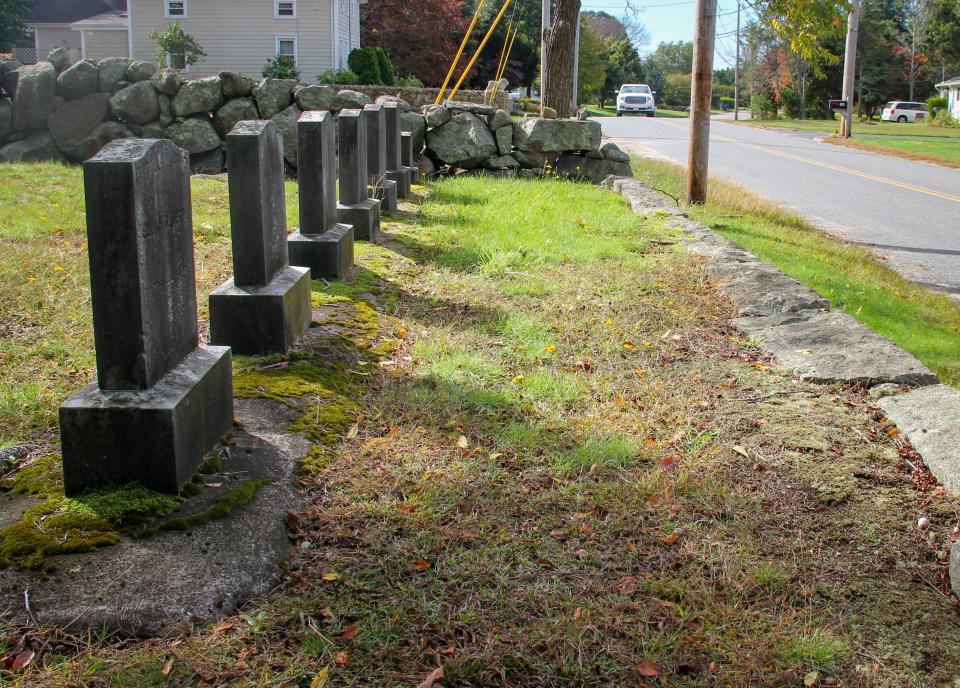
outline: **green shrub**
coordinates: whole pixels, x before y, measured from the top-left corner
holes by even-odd
[[[395,75],[393,65],[387,52],[383,48],[377,47],[373,49],[376,56],[379,70],[380,79],[382,84],[390,86],[395,85]]]
[[[196,63],[206,56],[205,51],[192,35],[185,33],[182,29],[179,22],[171,22],[166,24],[166,31],[154,31],[147,36],[159,46],[155,57],[156,61],[162,65],[169,59],[171,67],[175,69],[184,69],[188,66]]]
[[[937,117],[942,113],[946,112],[948,108],[948,100],[944,97],[930,97],[927,102],[927,107],[932,116]]]
[[[316,76],[317,81],[323,84],[346,85],[356,85],[360,83],[360,79],[356,73],[348,69],[340,69],[338,70],[328,70]]]
[[[395,85],[403,87],[414,88],[421,88],[425,85],[420,79],[412,75],[399,75],[395,81]]]
[[[379,85],[383,83],[380,71],[379,61],[375,49],[371,48],[359,48],[354,50],[349,54],[348,61],[349,67],[358,77],[361,84],[370,85]]]
[[[796,90],[788,87],[781,90],[781,102],[786,116],[790,118],[799,118],[801,115],[802,105],[800,93]]]
[[[761,92],[754,95],[751,104],[751,111],[753,116],[764,118],[775,118],[777,114],[776,106],[769,94]]]
[[[262,76],[266,78],[291,79],[299,79],[299,72],[294,59],[288,56],[277,55],[276,57],[267,61],[262,71]]]

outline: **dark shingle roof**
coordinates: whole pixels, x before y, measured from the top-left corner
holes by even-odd
[[[34,0],[32,11],[28,23],[69,23],[111,11],[126,10],[126,0]]]

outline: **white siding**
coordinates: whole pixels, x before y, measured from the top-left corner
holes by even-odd
[[[41,60],[45,59],[49,52],[55,48],[62,47],[67,48],[70,53],[71,61],[78,61],[81,57],[81,39],[79,34],[71,30],[68,25],[53,27],[36,27],[37,58]]]
[[[124,30],[84,30],[84,39],[87,59],[99,60],[109,57],[129,57],[128,32]]]
[[[348,56],[352,50],[360,47],[359,0],[336,0],[337,4],[339,36],[337,41],[338,51],[339,67],[348,68]]]
[[[948,99],[949,109],[953,118],[960,120],[960,85],[955,86],[951,85],[948,92]]]
[[[221,71],[239,71],[258,78],[266,62],[276,55],[276,37],[297,38],[298,66],[303,81],[313,81],[316,75],[331,68],[332,0],[297,0],[296,19],[274,19],[274,0],[187,0],[187,18],[180,21],[183,30],[197,39],[207,54],[205,59],[189,69],[188,78],[213,75]],[[156,44],[147,37],[150,32],[163,29],[169,20],[164,18],[164,0],[127,0],[131,11],[133,56],[139,59],[154,60]]]

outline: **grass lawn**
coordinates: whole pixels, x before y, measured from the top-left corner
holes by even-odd
[[[866,136],[859,136],[849,140],[828,138],[828,142],[882,153],[893,154],[905,158],[939,163],[946,166],[960,168],[960,138],[942,138],[937,140],[925,139],[897,138]]]
[[[398,349],[384,348],[363,375],[351,424],[329,439],[329,459],[308,465],[298,481],[304,497],[289,574],[279,591],[249,604],[243,613],[179,638],[147,641],[67,636],[55,629],[21,629],[22,608],[0,616],[0,642],[6,655],[27,632],[37,641],[37,656],[24,673],[4,672],[6,684],[22,687],[317,686],[398,688],[419,685],[442,665],[442,686],[540,688],[623,686],[933,686],[951,683],[960,671],[959,623],[946,580],[946,555],[960,509],[903,459],[917,459],[862,392],[798,383],[728,326],[731,309],[659,216],[638,218],[621,198],[599,188],[557,181],[499,180],[462,176],[417,189],[418,197],[385,223],[386,245],[358,244],[358,269],[346,283],[314,283],[314,300],[371,311],[369,338],[396,337]],[[78,170],[50,165],[0,166],[3,198],[0,389],[16,390],[48,385],[0,408],[4,437],[34,444],[34,456],[56,457],[55,404],[93,374]],[[229,247],[225,183],[194,180],[202,296],[226,274]],[[275,358],[240,362],[261,377],[296,377]],[[310,418],[319,413],[313,395],[295,403]],[[915,527],[921,513],[932,520],[928,531]],[[312,388],[313,378],[291,388]]]
[[[690,208],[691,215],[753,253],[776,264],[785,272],[829,299],[833,307],[843,310],[912,353],[949,384],[960,387],[960,302],[913,284],[879,261],[866,249],[845,243],[812,227],[799,218],[731,183],[712,179],[708,204],[701,208]],[[681,166],[659,161],[635,159],[634,169],[653,186],[682,198],[685,188],[685,171]]]
[[[960,138],[960,128],[935,126],[926,122],[906,123],[873,121],[869,122],[856,122],[854,126],[854,136],[884,135],[941,137],[946,138]],[[786,119],[768,120],[764,119],[744,120],[740,124],[751,126],[774,128],[784,128],[797,130],[835,133],[839,132],[840,122],[839,118],[835,120],[806,120]]]
[[[595,105],[587,106],[587,108],[590,116],[597,117],[616,117],[616,107],[612,107],[608,106],[603,108]],[[689,113],[684,111],[664,109],[658,108],[656,112],[656,117],[679,118],[689,118]],[[632,115],[636,117],[641,115]]]

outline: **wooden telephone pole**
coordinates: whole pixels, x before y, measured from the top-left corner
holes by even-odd
[[[841,123],[841,133],[844,138],[850,138],[852,134],[852,123],[856,75],[858,39],[858,30],[860,14],[860,0],[852,0],[850,12],[848,18],[848,30],[846,39],[842,96],[847,103],[847,108]]]
[[[706,201],[707,191],[712,85],[717,13],[717,0],[696,0],[696,22],[694,44],[688,165],[687,196],[687,204],[701,204]]]
[[[735,76],[734,93],[734,120],[739,121],[739,105],[740,75],[741,53],[741,11],[740,0],[737,0],[736,40]]]

